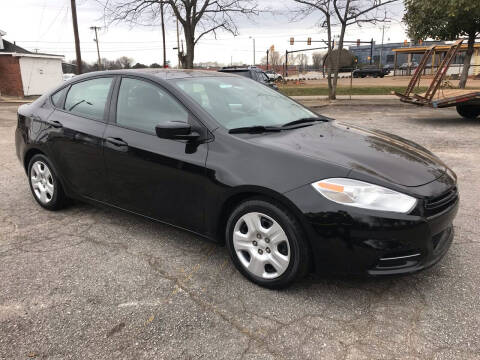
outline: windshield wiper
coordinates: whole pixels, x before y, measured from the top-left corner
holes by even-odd
[[[308,118],[303,118],[293,121],[287,123],[282,125],[282,127],[288,127],[301,124],[316,122],[326,122],[330,121],[328,118],[324,117],[306,117]]]
[[[230,129],[229,132],[233,134],[238,133],[250,133],[254,134],[268,132],[278,132],[286,130],[296,129],[296,128],[308,126],[315,122],[327,122],[331,119],[324,117],[310,117],[308,118],[302,118],[285,124],[281,126],[266,126],[260,125]]]
[[[77,106],[83,103],[87,103],[89,105],[94,105],[86,100],[82,100],[76,103],[67,110],[70,111],[72,110]]]
[[[284,130],[280,127],[274,126],[266,126],[258,125],[256,126],[242,127],[230,129],[228,133],[234,134],[249,133],[254,134],[258,133],[271,132],[278,132]]]

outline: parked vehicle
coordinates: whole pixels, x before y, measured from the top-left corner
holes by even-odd
[[[416,62],[405,62],[407,63],[403,63],[399,68],[401,70],[405,70],[418,68],[417,67],[420,65]]]
[[[275,81],[279,81],[283,80],[283,78],[281,74],[277,73],[273,70],[266,70],[265,73],[271,80]]]
[[[231,67],[224,67],[218,72],[230,73],[243,76],[254,80],[270,87],[276,90],[279,90],[273,79],[268,76],[262,69],[253,66],[245,67],[239,67],[233,66]]]
[[[364,68],[355,69],[352,73],[353,77],[356,78],[360,77],[363,78],[370,76],[375,78],[379,77],[382,78],[390,72],[390,70],[385,68],[379,68],[378,66],[372,65],[373,66],[362,67]]]
[[[60,209],[71,198],[108,205],[185,229],[220,243],[225,243],[234,264],[241,273],[257,284],[272,288],[284,287],[311,271],[387,275],[414,272],[433,265],[446,253],[453,239],[453,222],[459,203],[455,174],[440,160],[426,149],[405,139],[379,131],[369,131],[318,115],[282,94],[256,82],[226,73],[185,70],[142,69],[99,72],[81,75],[18,110],[18,123],[15,135],[16,153],[27,174],[32,194],[39,205],[48,210]]]
[[[416,86],[420,80],[421,75],[424,69],[432,65],[427,63],[429,59],[435,51],[436,45],[430,46],[424,54],[411,79],[404,93],[393,92],[402,102],[409,103],[419,106],[429,106],[435,108],[445,108],[455,106],[458,114],[464,118],[471,119],[476,119],[480,114],[480,91],[474,91],[466,89],[444,89],[439,90],[451,64],[458,52],[464,40],[460,39],[453,43],[450,47],[441,61],[426,92],[418,94],[414,92]]]
[[[73,78],[74,76],[75,78],[75,74],[71,73],[66,73],[64,74],[63,75],[63,81],[67,81]]]

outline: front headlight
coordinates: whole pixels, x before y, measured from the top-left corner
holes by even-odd
[[[333,178],[322,180],[311,184],[315,190],[328,199],[340,204],[367,209],[404,213],[408,213],[415,207],[417,200],[410,196],[376,185],[356,180],[344,178]]]

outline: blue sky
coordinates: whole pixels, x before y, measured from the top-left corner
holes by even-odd
[[[253,46],[251,37],[255,37],[257,62],[265,53],[266,49],[273,45],[280,52],[308,47],[304,44],[296,44],[290,47],[288,39],[292,36],[297,40],[306,40],[310,35],[314,40],[327,38],[325,31],[316,25],[320,18],[320,13],[314,13],[303,19],[293,22],[289,20],[296,3],[290,0],[277,1],[267,0],[258,0],[259,6],[274,9],[275,13],[264,13],[252,19],[238,18],[239,36],[235,37],[228,33],[219,33],[216,40],[211,36],[200,41],[196,49],[195,62],[214,61],[226,64],[231,62],[251,64],[253,56]],[[65,55],[67,60],[75,57],[70,7],[70,0],[2,0],[0,15],[0,29],[7,32],[6,39],[30,50],[37,49],[41,52],[45,52]],[[148,64],[155,62],[162,63],[162,54],[161,31],[159,25],[131,27],[127,24],[115,24],[104,27],[102,7],[94,0],[77,0],[77,8],[82,54],[83,59],[92,63],[97,58],[93,32],[88,27],[95,25],[103,27],[99,34],[101,55],[112,60],[123,55],[131,57],[137,62]],[[403,10],[402,5],[397,5],[391,11],[391,16],[394,20],[385,27],[385,42],[403,41],[406,37],[404,27],[400,21]],[[360,28],[353,26],[347,30],[346,39],[355,40],[359,38],[366,40],[374,39],[377,43],[381,43],[382,25],[374,25],[368,24]],[[167,57],[175,66],[176,62],[176,41],[175,20],[167,19]],[[340,29],[334,29],[335,34]]]

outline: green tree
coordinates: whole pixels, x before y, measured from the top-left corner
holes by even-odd
[[[132,66],[132,69],[141,69],[146,68],[148,67],[144,64],[140,63],[137,62],[136,64]]]
[[[468,45],[464,61],[462,73],[460,79],[460,88],[465,88],[471,61],[474,50],[475,39],[480,33],[480,8],[478,1],[466,0],[405,0],[406,12],[404,16],[404,20],[407,25],[409,36],[416,40],[431,38],[441,40],[452,40],[462,37],[468,37]]]

